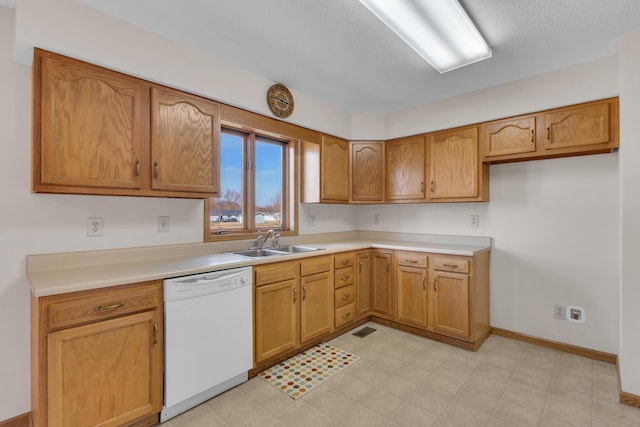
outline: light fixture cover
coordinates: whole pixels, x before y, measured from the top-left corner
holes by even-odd
[[[457,0],[360,0],[374,15],[384,23],[428,62],[441,73],[447,72],[491,57],[491,50],[476,28],[471,20]]]

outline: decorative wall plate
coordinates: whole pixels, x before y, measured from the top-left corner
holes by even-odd
[[[270,108],[274,115],[281,118],[286,118],[290,116],[294,109],[294,100],[292,95],[288,88],[281,84],[274,84],[269,89],[267,93],[267,100]]]

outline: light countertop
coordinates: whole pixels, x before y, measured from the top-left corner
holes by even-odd
[[[413,235],[393,235],[389,233],[346,233],[342,233],[343,239],[320,239],[302,236],[296,236],[297,242],[285,243],[310,246],[323,249],[317,251],[258,258],[250,258],[226,252],[213,252],[214,244],[177,245],[173,246],[56,254],[32,255],[27,256],[27,272],[33,295],[38,297],[146,281],[163,279],[244,266],[250,266],[343,252],[365,250],[369,248],[416,251],[461,256],[471,256],[491,249],[491,239],[487,237],[439,236],[432,238],[428,235],[424,235],[417,241]]]

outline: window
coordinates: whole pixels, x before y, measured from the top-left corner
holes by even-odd
[[[206,207],[209,218],[209,235],[211,240],[232,236],[248,237],[247,234],[270,229],[285,231],[294,231],[295,192],[293,186],[296,181],[293,177],[295,153],[293,142],[264,136],[255,133],[223,128],[221,133],[220,186],[220,196],[208,200]]]

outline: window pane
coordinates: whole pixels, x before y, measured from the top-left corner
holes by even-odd
[[[221,174],[220,197],[211,199],[211,205],[210,218],[212,230],[223,229],[241,229],[245,227],[244,217],[243,196],[243,154],[244,150],[245,136],[241,134],[232,132],[227,132],[223,130],[221,137]]]
[[[256,228],[278,228],[282,226],[282,215],[283,211],[282,206],[283,168],[284,144],[280,142],[271,140],[264,138],[257,138],[255,148],[255,220]]]

